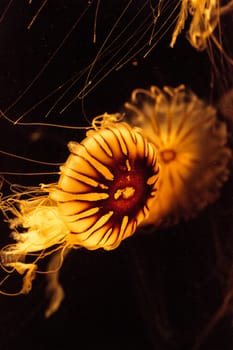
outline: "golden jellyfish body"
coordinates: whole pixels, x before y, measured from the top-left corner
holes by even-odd
[[[147,217],[156,192],[156,187],[159,171],[155,147],[143,137],[139,131],[133,130],[127,123],[120,123],[116,125],[111,124],[100,130],[88,132],[88,137],[80,144],[71,141],[68,146],[71,153],[65,164],[61,169],[61,175],[57,186],[51,193],[51,197],[57,202],[59,211],[69,231],[68,243],[72,245],[80,245],[90,249],[103,248],[107,250],[115,249],[120,244],[122,240],[132,235],[140,223]]]
[[[143,224],[152,224],[156,226],[165,226],[177,223],[181,219],[188,219],[194,216],[207,205],[215,201],[220,196],[220,189],[229,176],[229,165],[232,154],[231,150],[227,147],[227,140],[228,136],[226,124],[218,120],[216,109],[200,99],[185,86],[181,85],[175,88],[166,87],[162,89],[152,86],[150,90],[137,89],[132,94],[131,102],[126,104],[126,113],[131,124],[135,126],[143,127],[144,134],[155,146],[158,152],[158,159],[160,166],[160,177],[158,187],[158,195],[147,219]]]
[[[7,268],[11,267],[20,273],[25,274],[23,286],[20,293],[27,293],[31,288],[31,283],[37,269],[37,261],[47,254],[45,250],[57,245],[59,249],[83,247],[91,250],[101,248],[108,250],[114,249],[120,244],[122,240],[134,234],[135,230],[148,215],[156,193],[159,170],[155,146],[147,140],[139,129],[132,128],[126,123],[115,124],[110,122],[100,129],[89,130],[86,137],[81,143],[69,142],[70,155],[65,163],[61,168],[61,174],[57,184],[43,185],[32,192],[24,193],[19,193],[2,200],[2,209],[13,231],[12,235],[17,243],[4,247],[1,252],[1,264]],[[36,259],[29,263],[24,261],[25,257],[36,254]],[[27,194],[28,198],[23,199]]]

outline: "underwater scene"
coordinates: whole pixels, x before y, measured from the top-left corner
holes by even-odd
[[[78,349],[125,349],[139,347],[148,350],[229,350],[233,348],[233,41],[233,0],[54,0],[2,0],[0,6],[0,128],[0,265],[1,347],[8,350],[18,348],[41,350],[53,348],[64,349],[73,346]]]

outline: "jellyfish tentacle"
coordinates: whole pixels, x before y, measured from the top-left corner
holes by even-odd
[[[60,168],[60,177],[57,184],[42,184],[37,188],[28,190],[14,187],[14,193],[1,200],[1,209],[12,230],[12,236],[15,242],[2,249],[0,255],[2,266],[10,273],[15,270],[24,276],[22,288],[19,293],[28,293],[36,272],[40,272],[37,267],[39,260],[50,254],[57,252],[48,268],[50,270],[59,257],[64,258],[64,252],[71,248],[84,247],[91,250],[102,248],[108,250],[117,248],[122,240],[133,235],[140,224],[148,216],[153,200],[157,193],[157,183],[159,175],[156,147],[146,139],[139,128],[133,128],[124,122],[118,122],[122,118],[118,115],[105,115],[97,118],[94,130],[87,131],[87,136],[81,143],[69,142],[68,146],[70,153],[66,161]],[[49,280],[48,290],[51,300],[46,315],[48,316],[58,308],[63,298],[63,291],[58,281],[58,271],[47,271],[53,274]]]
[[[211,37],[218,46],[219,42],[215,38],[213,34],[218,25],[220,21],[220,16],[228,13],[233,10],[233,1],[231,0],[228,4],[221,6],[219,0],[182,0],[180,10],[175,28],[173,32],[172,37],[170,44],[173,48],[177,40],[178,35],[181,33],[185,26],[185,22],[187,21],[188,15],[191,15],[191,19],[187,35],[187,38],[191,44],[196,50],[201,51],[205,50],[208,46],[208,42]],[[221,46],[217,48],[221,48]]]
[[[52,198],[58,203],[58,207],[70,231],[69,240],[71,244],[79,244],[89,249],[96,249],[102,247],[107,250],[116,248],[122,240],[134,233],[135,217],[138,226],[148,213],[146,206],[150,207],[150,200],[155,194],[159,169],[156,160],[156,151],[153,145],[146,140],[138,130],[134,130],[125,123],[114,123],[111,114],[108,121],[105,114],[102,126],[99,130],[94,131],[81,143],[71,147],[72,153],[61,170],[61,176],[56,190],[51,193]],[[70,183],[70,169],[75,170],[76,174]],[[86,179],[79,177],[85,172]],[[74,198],[78,192],[82,192],[79,197]],[[101,147],[101,139],[105,140]],[[145,195],[143,192],[142,187],[145,188]]]

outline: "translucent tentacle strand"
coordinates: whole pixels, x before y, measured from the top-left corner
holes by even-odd
[[[134,234],[138,226],[148,215],[157,191],[157,183],[159,172],[156,149],[154,145],[145,139],[142,132],[137,128],[132,128],[128,124],[119,122],[119,115],[105,115],[101,118],[95,120],[94,129],[87,132],[87,136],[81,143],[73,142],[69,143],[70,156],[60,169],[61,174],[57,184],[43,185],[37,188],[20,190],[15,187],[14,194],[2,199],[1,208],[10,226],[15,243],[3,248],[0,253],[1,263],[6,270],[12,269],[24,275],[23,286],[19,293],[25,293],[29,292],[39,261],[47,255],[60,250],[57,255],[62,261],[64,252],[69,248],[84,247],[88,249],[95,249],[102,248],[108,250],[117,248],[122,240]],[[54,289],[59,286],[57,272],[52,268],[53,274],[49,280],[50,291],[52,290],[52,299],[46,316],[50,315],[59,305],[63,297],[63,293],[60,287],[60,293],[54,293]],[[49,267],[49,271],[57,260],[56,255]]]

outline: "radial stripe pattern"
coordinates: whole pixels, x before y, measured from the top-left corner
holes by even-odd
[[[61,168],[61,175],[57,187],[51,194],[52,199],[57,202],[60,213],[70,232],[68,240],[71,245],[80,245],[90,249],[96,249],[102,247],[107,250],[116,248],[122,240],[132,235],[138,226],[147,216],[156,194],[159,171],[155,146],[146,140],[139,129],[131,128],[127,123],[111,123],[103,128],[93,131],[80,143],[70,142],[68,146],[71,153],[66,162]]]

